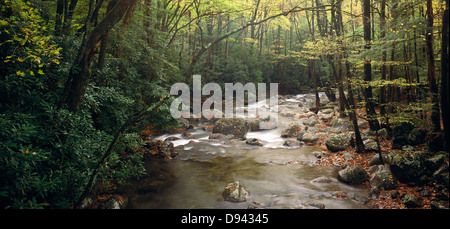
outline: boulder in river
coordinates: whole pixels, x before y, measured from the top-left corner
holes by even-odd
[[[228,184],[224,191],[223,190],[222,197],[223,197],[225,201],[236,202],[246,202],[250,194],[242,185],[240,185],[239,181],[236,181],[233,183]]]
[[[283,145],[289,147],[301,147],[305,145],[305,143],[301,141],[295,140],[286,140]]]
[[[273,118],[272,121],[270,116],[268,116],[264,118],[257,118],[249,120],[248,119],[248,124],[251,131],[267,130],[272,129],[276,129],[277,127],[278,122],[276,118]]]
[[[285,138],[296,137],[301,130],[302,129],[300,125],[294,124],[289,125],[289,126],[282,130],[281,137]]]
[[[212,134],[219,133],[226,135],[234,135],[235,138],[240,139],[245,139],[246,135],[247,134],[249,130],[249,126],[247,122],[243,119],[239,118],[222,118],[217,121],[214,126]]]
[[[262,144],[260,139],[256,138],[250,138],[246,140],[246,144],[258,146],[263,146],[263,144]]]

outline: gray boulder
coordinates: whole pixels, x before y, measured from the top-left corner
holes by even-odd
[[[356,165],[354,166],[349,166],[342,170],[338,172],[338,174],[337,179],[342,182],[352,184],[360,184],[369,179],[369,175],[360,165]]]
[[[317,135],[309,133],[305,133],[302,137],[302,139],[300,139],[306,143],[314,143],[320,138]]]
[[[283,145],[289,147],[301,147],[305,145],[305,143],[301,141],[295,140],[286,140]]]
[[[367,151],[378,151],[378,145],[376,141],[370,138],[368,139],[363,141],[364,146]]]
[[[262,144],[260,139],[256,138],[250,138],[246,140],[246,144],[258,146],[263,146],[263,144]]]
[[[444,154],[438,154],[434,156],[427,159],[426,161],[427,167],[430,171],[434,173],[437,169],[438,170],[445,161],[446,155]]]
[[[245,139],[246,135],[249,130],[248,122],[240,118],[223,118],[218,120],[215,124],[213,128],[213,134],[218,133],[220,133],[226,135],[234,135],[234,138],[239,139]]]
[[[233,183],[228,184],[224,191],[223,190],[222,197],[223,197],[225,201],[236,202],[246,202],[250,194],[244,187],[239,184],[239,181],[236,181]]]
[[[289,126],[282,130],[281,137],[285,138],[296,137],[301,130],[302,129],[300,125],[292,124],[294,125],[289,125]]]
[[[310,116],[308,119],[303,121],[303,124],[307,126],[312,127],[316,125],[317,123],[317,118],[314,116]]]
[[[423,181],[423,177],[426,173],[426,167],[425,154],[422,152],[400,151],[402,152],[396,152],[388,154],[388,159],[390,163],[390,168],[392,172],[399,181],[405,183],[414,183],[418,184]]]
[[[391,172],[388,167],[382,165],[378,165],[378,169],[372,176],[370,180],[370,185],[373,190],[391,190],[396,188],[397,187],[397,183],[396,179]]]
[[[337,118],[337,119],[332,120],[330,124],[332,128],[334,128],[342,132],[346,131],[350,131],[353,130],[353,126],[351,122],[349,120],[341,118]]]
[[[443,166],[434,172],[432,176],[432,181],[435,183],[441,184],[445,187],[448,188],[449,186],[449,167],[447,166]]]
[[[327,147],[327,149],[333,152],[337,152],[345,150],[350,146],[352,137],[351,138],[351,134],[332,134],[326,139],[325,143]]]
[[[406,207],[409,208],[417,208],[422,206],[422,205],[415,196],[416,195],[410,194],[406,194],[403,198],[403,202]]]
[[[276,129],[277,127],[278,122],[277,119],[272,120],[271,121],[270,116],[268,116],[264,118],[258,118],[250,120],[248,122],[249,127],[251,131],[267,130],[272,129]]]

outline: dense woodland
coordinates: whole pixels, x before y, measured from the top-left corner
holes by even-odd
[[[435,0],[211,0],[1,0],[0,29],[0,208],[77,208],[86,196],[109,183],[121,184],[144,173],[143,156],[138,149],[145,144],[139,133],[149,126],[161,132],[179,125],[170,116],[169,106],[173,98],[168,94],[173,83],[182,82],[192,85],[192,75],[201,74],[203,83],[278,83],[280,94],[292,94],[325,92],[330,101],[339,102],[340,117],[349,117],[357,127],[357,117],[367,119],[371,130],[389,129],[398,122],[408,122],[428,131],[426,149],[432,152],[449,150],[448,39],[449,1]],[[356,148],[358,152],[365,152],[356,127]],[[317,95],[316,108],[322,109]]]

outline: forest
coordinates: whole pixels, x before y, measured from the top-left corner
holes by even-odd
[[[139,0],[0,0],[0,209],[68,209],[85,208],[88,197],[104,204],[105,193],[119,193],[122,187],[149,177],[149,163],[162,165],[176,159],[175,155],[161,153],[166,147],[173,148],[168,141],[156,142],[149,140],[167,133],[180,132],[185,139],[195,133],[186,131],[194,121],[171,118],[170,104],[177,97],[170,94],[171,86],[179,82],[193,85],[193,75],[201,75],[203,84],[214,82],[224,87],[225,83],[278,83],[280,106],[295,95],[306,94],[311,95],[304,106],[295,104],[295,109],[305,109],[305,116],[295,111],[291,114],[279,112],[287,122],[303,120],[294,132],[282,137],[294,137],[288,144],[304,144],[308,147],[321,147],[332,152],[321,156],[321,166],[344,168],[344,155],[354,155],[346,169],[360,164],[367,171],[369,156],[379,156],[382,165],[388,163],[397,181],[395,188],[384,187],[380,190],[364,181],[372,197],[371,207],[378,208],[377,200],[394,198],[391,189],[408,194],[415,192],[419,200],[408,202],[404,197],[399,207],[448,208],[449,96],[449,0]],[[332,150],[328,143],[332,137],[341,135],[328,132],[309,142],[304,138],[315,133],[299,132],[332,125],[334,120],[345,120],[351,133],[350,145],[341,150]],[[261,147],[258,136],[246,144],[244,135],[243,147]],[[375,147],[369,149],[365,135],[374,132]],[[214,133],[218,122],[199,127]],[[421,174],[408,174],[415,166],[427,168]],[[350,195],[346,192],[332,195],[338,200]],[[186,146],[180,154],[181,158],[190,150]],[[223,186],[232,181],[221,177]],[[421,195],[423,190],[431,191],[430,195]],[[317,125],[309,125],[306,121],[317,121]],[[333,113],[332,117],[326,118],[326,111]],[[411,159],[409,164],[397,158]],[[295,157],[286,164],[301,160]],[[293,147],[288,154],[302,148]],[[230,163],[225,156],[221,163]],[[209,144],[198,151],[209,149]],[[310,203],[302,206],[317,206]]]

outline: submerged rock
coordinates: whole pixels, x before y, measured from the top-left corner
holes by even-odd
[[[223,197],[225,201],[236,202],[246,202],[250,194],[244,187],[240,185],[239,181],[236,181],[233,183],[228,184],[224,191],[223,190],[222,197]]]
[[[283,145],[289,147],[301,147],[305,145],[305,143],[301,141],[295,140],[286,140]]]
[[[262,144],[260,139],[256,138],[250,138],[246,140],[246,144],[258,146],[263,146],[263,144]]]

